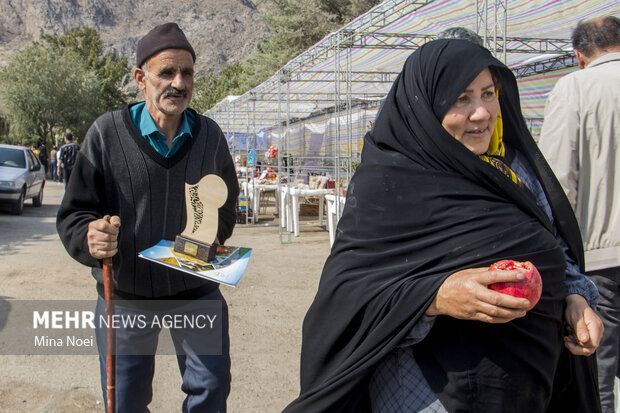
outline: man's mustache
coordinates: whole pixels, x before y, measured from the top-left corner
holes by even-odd
[[[165,98],[171,95],[182,95],[183,97],[187,97],[187,90],[182,89],[170,88],[164,93],[164,98]]]

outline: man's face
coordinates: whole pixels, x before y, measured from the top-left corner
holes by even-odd
[[[194,77],[193,61],[192,56],[189,52],[183,49],[166,49],[148,59],[145,71],[139,68],[135,70],[134,77],[140,89],[144,92],[146,105],[151,115],[155,118],[180,115],[188,107],[192,97]]]

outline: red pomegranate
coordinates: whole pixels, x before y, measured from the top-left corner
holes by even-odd
[[[500,282],[488,285],[490,289],[516,297],[525,298],[530,301],[530,306],[527,311],[531,310],[537,303],[541,297],[542,289],[542,279],[536,267],[530,261],[522,262],[511,260],[502,260],[490,265],[489,270],[498,271],[519,271],[524,273],[525,277],[522,281],[516,282]]]

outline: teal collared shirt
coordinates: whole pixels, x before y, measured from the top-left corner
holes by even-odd
[[[171,157],[181,148],[188,138],[192,138],[192,132],[195,122],[195,114],[186,108],[183,114],[176,137],[173,140],[170,148],[168,148],[165,135],[159,131],[157,127],[145,106],[145,102],[141,102],[130,107],[129,109],[131,117],[136,127],[140,133],[145,139],[157,152],[166,157]]]

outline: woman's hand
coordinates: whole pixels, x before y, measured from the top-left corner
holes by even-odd
[[[448,315],[457,319],[470,320],[476,320],[488,323],[505,323],[525,315],[530,303],[527,299],[514,297],[488,289],[488,285],[498,282],[514,282],[521,281],[524,277],[523,273],[516,271],[490,271],[486,268],[475,268],[459,271],[449,276],[440,287],[435,298],[426,312],[426,315]]]
[[[567,295],[566,301],[567,305],[565,312],[565,318],[572,330],[572,334],[564,337],[564,343],[571,353],[575,355],[586,356],[592,355],[598,347],[604,330],[602,322],[598,316],[588,304],[583,296],[576,294]]]

